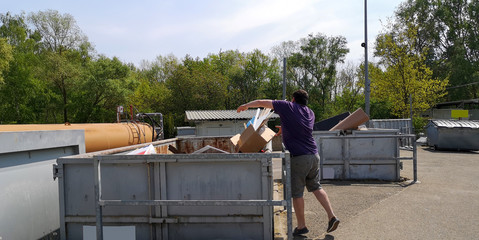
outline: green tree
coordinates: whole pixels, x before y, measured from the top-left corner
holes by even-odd
[[[82,32],[73,16],[69,14],[62,14],[55,10],[47,10],[45,11],[40,11],[36,13],[32,13],[29,15],[29,19],[42,38],[42,43],[44,48],[60,54],[65,50],[78,49],[87,41],[87,37]]]
[[[12,46],[8,44],[6,39],[4,38],[0,38],[0,83],[3,83],[4,79],[3,78],[3,72],[8,70],[9,64],[9,63],[13,58],[12,50]]]
[[[335,83],[333,89],[334,100],[332,105],[334,109],[331,115],[335,115],[340,114],[347,111],[352,112],[359,108],[364,101],[360,101],[365,98],[363,93],[364,89],[364,81],[360,79],[364,79],[360,67],[355,67],[352,63],[348,63],[341,69],[337,75]]]
[[[36,54],[38,47],[39,35],[29,29],[25,21],[24,15],[13,15],[8,13],[0,15],[0,37],[5,38],[12,47],[12,59],[9,63],[9,70],[4,72],[4,84],[0,84],[0,121],[10,123],[28,123],[43,121],[42,114],[49,102],[49,92],[45,85],[35,77],[35,72],[37,67],[40,63]],[[1,53],[0,56],[7,56]]]
[[[227,93],[224,102],[226,109],[234,109],[238,106],[243,103],[244,96],[240,86],[245,79],[245,74],[244,67],[247,61],[246,54],[242,53],[237,50],[230,50],[222,52],[221,50],[219,54],[210,54],[206,60],[210,62],[212,66],[214,71],[218,72],[225,77],[227,84]]]
[[[300,41],[293,41],[289,41],[281,42],[280,44],[272,47],[271,52],[272,58],[276,58],[278,61],[282,63],[285,57],[287,59],[293,55],[294,53],[299,52],[300,48]]]
[[[402,3],[396,12],[394,28],[388,29],[390,35],[397,35],[401,32],[407,32],[407,29],[413,28],[417,31],[416,46],[416,52],[428,48],[425,63],[433,72],[434,78],[450,80],[450,85],[456,87],[450,89],[446,100],[456,100],[473,98],[477,98],[479,94],[479,1],[457,0],[447,0],[443,1],[429,0],[409,0]]]
[[[405,32],[398,35],[382,34],[378,36],[376,42],[375,55],[381,58],[378,66],[370,65],[371,81],[371,93],[372,97],[392,103],[392,113],[398,117],[408,117],[410,112],[410,96],[412,99],[414,115],[417,115],[430,107],[446,94],[445,89],[448,80],[439,80],[432,77],[432,71],[425,64],[427,52],[427,47],[418,53],[416,46],[416,37],[417,31],[412,27]]]
[[[171,77],[166,80],[166,85],[170,92],[171,93],[170,98],[172,102],[170,112],[174,113],[176,126],[180,126],[184,124],[184,115],[186,110],[202,110],[225,109],[224,101],[227,91],[227,80],[221,73],[217,72],[211,62],[206,59],[202,60],[196,59],[186,56],[182,64],[177,66]]]
[[[127,98],[134,90],[136,81],[130,78],[130,68],[115,57],[111,59],[101,55],[97,60],[89,62],[85,72],[82,74],[83,81],[78,81],[76,91],[72,92],[72,102],[71,107],[73,115],[72,118],[75,122],[110,122],[116,118],[116,107],[127,103]]]
[[[44,67],[39,76],[44,79],[50,81],[60,94],[63,113],[63,122],[69,122],[68,113],[69,95],[78,85],[79,78],[82,73],[82,67],[85,63],[84,59],[88,57],[84,54],[88,54],[89,44],[85,35],[81,32],[74,19],[70,14],[61,14],[57,11],[53,10],[41,11],[29,15],[29,19],[41,37],[42,51],[42,60]]]
[[[306,38],[301,40],[300,51],[292,55],[288,60],[290,68],[293,75],[289,75],[295,83],[296,88],[301,88],[309,92],[311,101],[310,102],[312,108],[315,112],[318,119],[332,110],[326,108],[327,104],[331,101],[331,93],[335,80],[337,71],[336,68],[338,63],[343,63],[346,55],[350,51],[346,46],[346,39],[342,36],[332,37],[328,37],[319,33],[315,35],[311,34]]]
[[[283,89],[282,84],[283,84],[281,71],[282,69],[279,64],[277,58],[272,58],[274,59],[269,58],[269,63],[267,67],[267,72],[265,81],[264,86],[262,91],[263,93],[263,97],[267,99],[282,99],[282,93]]]
[[[193,84],[194,89],[191,96],[193,101],[191,106],[195,109],[204,110],[224,109],[224,99],[226,98],[227,80],[222,74],[214,70],[214,68],[208,60],[204,59],[202,61],[198,59],[194,60],[190,58],[185,58],[183,63],[187,70],[188,75]],[[193,110],[191,109],[184,109],[187,110]]]
[[[228,109],[235,109],[240,105],[244,103],[255,99],[262,98],[279,99],[281,96],[281,78],[279,74],[280,69],[277,60],[268,56],[259,50],[256,49],[248,53],[240,53],[238,50],[221,52],[217,55],[209,55],[205,61],[211,62],[214,71],[218,72],[225,78],[227,85],[227,94],[224,106]]]
[[[133,105],[143,112],[158,112],[164,114],[168,113],[175,107],[171,97],[171,92],[166,83],[173,75],[180,64],[178,59],[172,54],[165,56],[158,56],[153,62],[143,61],[140,69],[136,71],[134,78],[138,80],[139,84],[129,98],[129,104]]]
[[[275,99],[278,97],[277,93],[281,93],[280,89],[281,85],[278,85],[279,76],[278,75],[279,69],[276,60],[273,60],[259,50],[256,49],[246,55],[246,61],[244,67],[244,81],[236,82],[236,86],[238,87],[242,94],[243,99],[241,99],[243,103],[251,101],[260,98],[265,98],[267,97]]]
[[[139,73],[141,77],[147,79],[150,83],[161,82],[165,82],[168,78],[172,76],[173,71],[175,70],[179,63],[179,60],[173,55],[171,54],[166,56],[157,56],[155,60],[151,62],[147,61],[143,61],[141,64],[141,69]]]

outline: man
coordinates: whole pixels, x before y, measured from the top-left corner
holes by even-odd
[[[291,155],[291,179],[293,203],[297,220],[297,226],[294,230],[293,235],[296,236],[308,233],[309,231],[306,225],[304,213],[304,200],[303,195],[305,186],[309,192],[312,192],[325,210],[329,218],[327,233],[334,231],[338,226],[340,222],[338,218],[334,215],[327,193],[322,189],[319,179],[319,156],[317,147],[312,134],[315,117],[313,111],[306,106],[309,98],[308,93],[303,90],[299,90],[293,93],[292,102],[280,100],[257,100],[238,106],[237,113],[252,108],[256,108],[260,107],[273,109],[280,116],[282,136],[284,145]]]

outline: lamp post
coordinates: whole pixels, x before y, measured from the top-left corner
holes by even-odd
[[[283,62],[283,91],[282,100],[286,100],[286,73],[287,61],[286,57],[284,57]]]
[[[365,57],[365,111],[367,115],[370,115],[370,82],[368,76],[368,50],[367,29],[367,0],[364,0],[364,43],[361,45],[364,47]]]

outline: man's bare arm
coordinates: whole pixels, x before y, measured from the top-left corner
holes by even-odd
[[[238,107],[237,111],[238,113],[242,111],[244,111],[250,108],[258,108],[260,107],[273,109],[273,107],[272,100],[266,99],[262,99],[264,100],[255,100],[242,105]]]

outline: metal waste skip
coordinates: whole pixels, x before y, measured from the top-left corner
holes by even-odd
[[[479,121],[461,120],[430,120],[426,127],[427,135],[427,140],[428,146],[435,148],[433,149],[463,150],[479,150]]]
[[[273,206],[283,206],[287,208],[288,234],[291,239],[291,212],[289,152],[276,153],[180,154],[124,155],[124,151],[131,151],[134,147],[126,147],[113,150],[61,158],[57,160],[56,171],[59,182],[61,239],[81,239],[94,228],[96,239],[103,239],[109,227],[123,228],[134,233],[135,239],[273,239]],[[282,158],[283,162],[282,176],[285,187],[283,200],[273,200],[272,158]],[[188,145],[202,146],[198,142],[225,142],[210,138],[206,139],[197,138],[185,139],[169,139],[151,143],[162,152],[170,145],[179,149],[186,142],[196,142]],[[229,146],[220,146],[224,149]]]
[[[404,135],[398,134],[398,130],[392,129],[375,129],[365,131],[353,130],[351,134],[347,135],[343,135],[338,131],[314,131],[313,135],[318,145],[319,154],[321,158],[320,163],[321,179],[361,180],[362,179],[374,179],[390,181],[400,181],[401,160],[413,160],[414,181],[417,181],[417,163],[416,146],[413,144],[413,157],[400,157],[399,142],[400,138],[408,138],[415,142],[415,135],[405,134]]]

